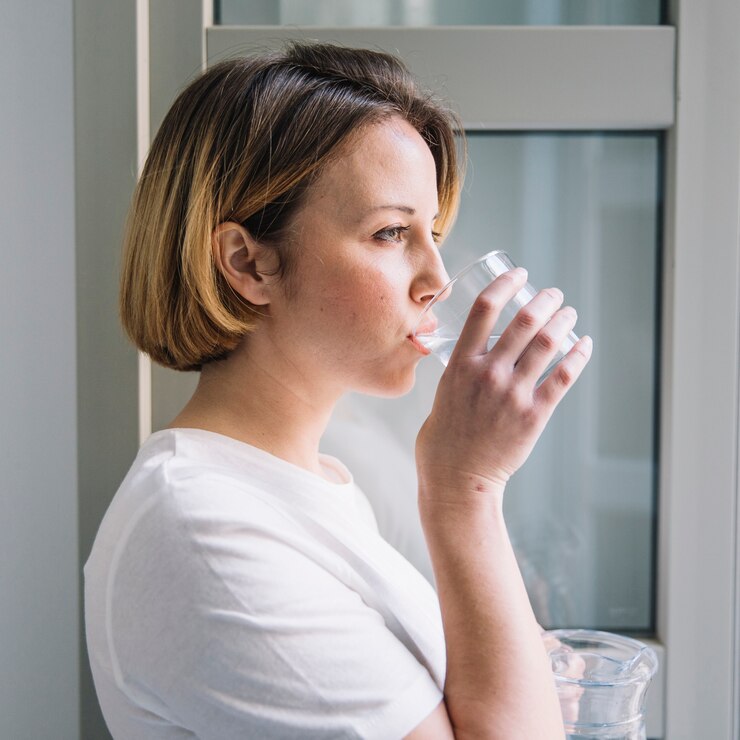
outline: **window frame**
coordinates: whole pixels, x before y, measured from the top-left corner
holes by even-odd
[[[205,64],[225,51],[246,51],[249,43],[263,48],[278,45],[284,37],[329,38],[350,44],[380,46],[399,52],[423,81],[452,89],[465,65],[465,44],[477,51],[495,49],[498,75],[485,77],[491,107],[459,107],[466,127],[492,130],[663,129],[666,135],[663,252],[656,623],[655,644],[664,651],[658,696],[652,697],[649,737],[732,739],[740,733],[740,623],[738,479],[740,344],[740,97],[740,52],[734,40],[740,25],[740,5],[724,0],[708,0],[703,5],[675,0],[668,3],[668,27],[514,27],[338,29],[264,27],[213,27],[212,0],[138,0],[139,17],[150,20],[145,32],[139,31],[139,113],[149,124],[140,126],[140,152],[145,148],[177,90]],[[139,371],[140,439],[149,435],[155,415],[176,405],[192,388],[196,379],[155,368],[142,358]],[[517,108],[515,113],[502,114],[501,95]]]

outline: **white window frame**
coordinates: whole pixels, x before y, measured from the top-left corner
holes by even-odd
[[[665,650],[659,711],[649,719],[649,737],[726,740],[740,736],[740,604],[738,536],[739,383],[740,283],[740,106],[740,4],[735,0],[669,1],[669,27],[514,27],[339,29],[264,27],[213,27],[212,0],[136,0],[139,23],[139,151],[143,152],[177,90],[210,59],[225,53],[277,46],[285,37],[328,39],[398,51],[426,83],[456,91],[455,101],[467,126],[480,129],[665,129],[666,147],[659,458],[660,462],[656,643]],[[193,379],[151,367],[144,358],[139,372],[140,438],[148,436],[157,407],[173,408],[192,387]],[[496,75],[465,63],[465,49],[495,61]],[[476,94],[484,84],[488,94]]]

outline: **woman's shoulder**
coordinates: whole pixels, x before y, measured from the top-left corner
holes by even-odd
[[[196,598],[201,590],[221,589],[244,600],[282,590],[289,582],[293,591],[300,585],[323,580],[356,582],[369,561],[389,559],[388,548],[359,505],[355,483],[335,484],[276,459],[260,450],[246,449],[233,439],[175,429],[155,433],[145,442],[104,517],[84,569],[86,593],[90,604],[112,598],[118,605],[148,603],[149,594],[164,589],[169,592],[181,585],[183,603]],[[357,555],[347,562],[349,550]]]
[[[178,536],[189,536],[191,529],[205,522],[235,524],[243,519],[253,523],[274,516],[275,510],[272,500],[285,483],[278,466],[271,470],[270,460],[252,458],[252,451],[244,444],[240,450],[235,440],[197,430],[164,429],[151,435],[142,445],[132,465],[110,504],[99,530],[98,538],[113,537],[119,545],[136,531],[148,530],[154,540],[172,533]]]
[[[360,495],[351,478],[342,483],[331,483],[258,449],[221,435],[201,430],[167,429],[155,433],[146,440],[108,508],[97,534],[90,560],[109,564],[120,558],[145,562],[154,556],[166,559],[181,548],[200,551],[202,542],[218,542],[224,547],[239,537],[242,546],[246,535],[255,535],[251,541],[264,543],[265,539],[294,545],[312,532],[310,538],[316,539],[316,522],[320,520],[323,527],[344,526],[346,518],[357,523],[366,514],[357,512]],[[260,545],[259,553],[269,554],[270,549]]]

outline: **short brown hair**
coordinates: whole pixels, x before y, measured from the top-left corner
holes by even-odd
[[[325,44],[292,43],[283,52],[227,60],[210,68],[181,92],[166,116],[154,140],[133,197],[125,234],[120,304],[123,327],[133,342],[156,362],[178,370],[199,370],[207,362],[227,355],[257,323],[255,308],[232,290],[213,262],[211,236],[217,224],[228,221],[240,222],[255,240],[276,250],[282,277],[292,268],[284,247],[286,232],[310,182],[358,128],[398,114],[411,124],[427,142],[436,163],[440,213],[435,229],[446,234],[457,211],[460,186],[455,136],[462,131],[453,112],[419,89],[403,63],[389,54]]]

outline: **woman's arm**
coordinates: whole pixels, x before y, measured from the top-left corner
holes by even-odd
[[[427,506],[423,519],[433,563],[442,611],[447,649],[447,676],[445,686],[445,699],[455,738],[488,738],[544,740],[563,737],[562,721],[551,672],[540,634],[512,549],[501,510],[502,489],[497,501],[477,511],[474,505],[467,511],[452,507]]]
[[[504,490],[509,477],[523,464],[559,401],[575,381],[590,357],[590,340],[582,339],[539,388],[535,384],[576,320],[573,309],[558,310],[564,297],[558,290],[543,291],[521,311],[490,353],[485,344],[502,306],[522,287],[527,273],[515,271],[499,277],[477,300],[438,389],[433,410],[417,439],[420,514],[435,573],[444,626],[447,651],[447,672],[444,690],[446,709],[455,738],[492,738],[544,740],[563,737],[563,727],[552,675],[540,634],[510,542],[502,510]],[[446,737],[441,707],[426,720],[439,729],[410,737]]]

